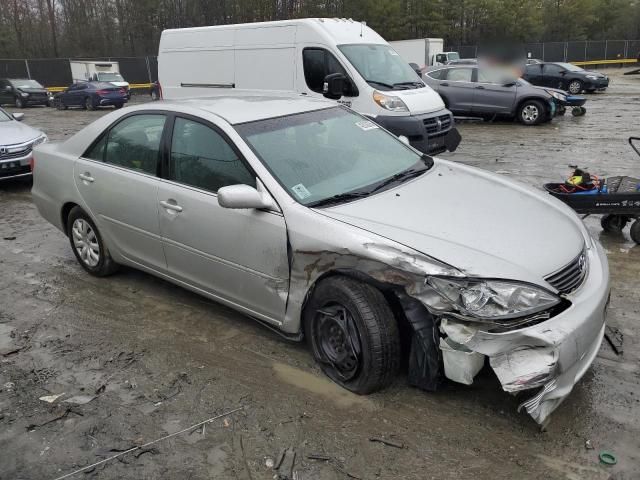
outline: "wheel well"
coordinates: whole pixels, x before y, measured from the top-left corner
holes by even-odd
[[[78,205],[72,202],[67,202],[69,203],[64,204],[61,211],[61,219],[65,234],[67,234],[68,226],[67,224],[69,215],[72,209]]]

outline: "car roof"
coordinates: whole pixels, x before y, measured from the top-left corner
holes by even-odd
[[[153,104],[169,110],[175,107],[185,106],[201,110],[221,117],[231,124],[237,124],[317,110],[336,107],[336,103],[328,100],[291,95],[272,95],[262,92],[258,94],[248,94],[210,97],[175,100],[164,100]],[[144,108],[143,104],[140,108]]]

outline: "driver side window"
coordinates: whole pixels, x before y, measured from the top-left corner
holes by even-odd
[[[335,73],[341,73],[348,78],[348,74],[340,64],[333,54],[326,50],[321,48],[305,48],[303,51],[303,65],[305,80],[309,89],[318,93],[323,93],[324,80],[327,75]],[[352,92],[349,92],[344,95],[352,96]]]

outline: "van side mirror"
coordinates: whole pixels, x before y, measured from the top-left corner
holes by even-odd
[[[408,64],[410,65],[410,66],[415,72],[418,76],[418,77],[422,78],[422,72],[420,68],[416,63],[412,62]]]
[[[222,187],[217,191],[218,201],[219,205],[224,208],[235,209],[266,209],[279,210],[275,202],[261,184],[258,179],[258,189],[248,185],[242,184],[233,185]]]
[[[334,73],[326,76],[324,80],[323,89],[323,96],[329,99],[336,100],[340,99],[344,94],[347,89],[348,81],[345,75],[341,73]]]
[[[22,121],[24,118],[24,113],[13,113],[13,118],[17,121]]]

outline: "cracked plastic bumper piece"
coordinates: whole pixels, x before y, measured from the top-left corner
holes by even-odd
[[[521,404],[537,423],[542,424],[569,394],[595,359],[604,335],[605,313],[609,297],[609,278],[606,257],[601,247],[595,246],[589,250],[589,272],[582,287],[567,298],[572,302],[571,306],[551,319],[530,327],[511,331],[495,333],[483,330],[476,324],[464,323],[445,318],[441,325],[442,331],[455,342],[463,345],[470,350],[488,356],[492,367],[506,392],[514,393],[525,390],[540,389],[535,396]]]

